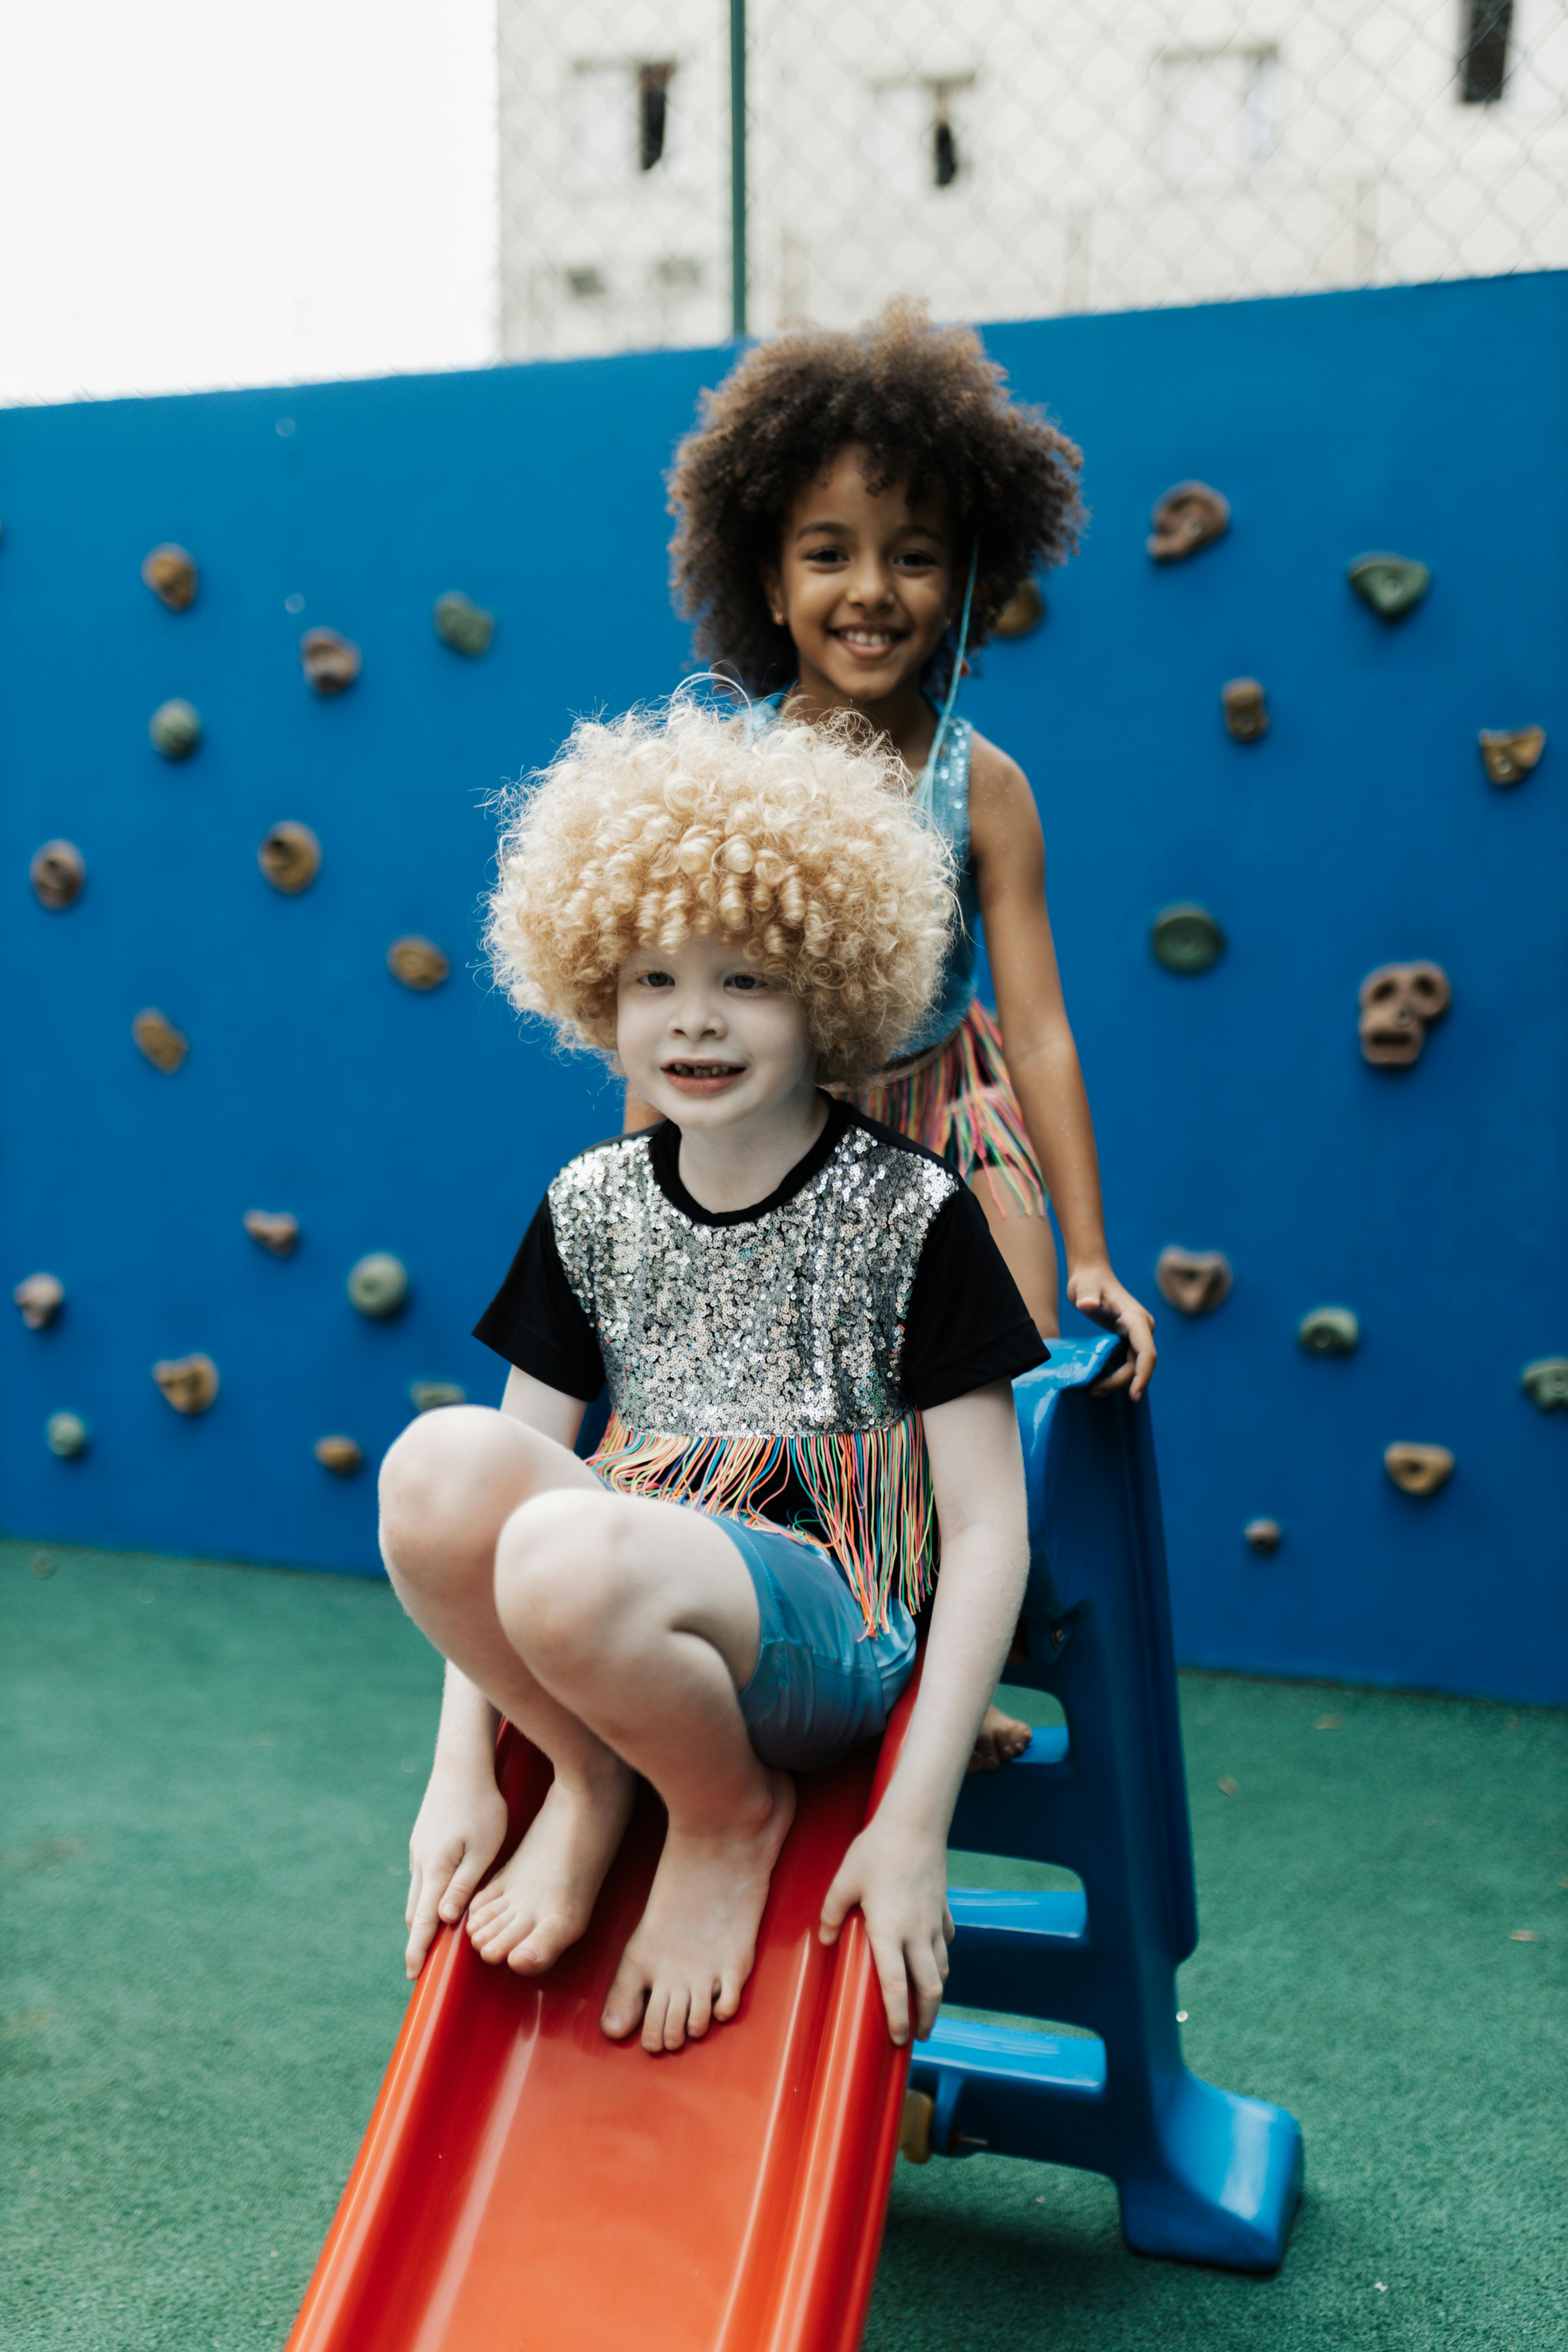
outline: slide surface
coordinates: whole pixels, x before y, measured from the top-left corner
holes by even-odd
[[[288,2344],[293,2352],[855,2352],[875,2273],[910,2058],[891,2044],[858,1912],[832,1950],[816,1940],[819,1906],[844,1853],[890,1778],[915,1695],[911,1682],[878,1750],[800,1781],[800,1808],[774,1874],[752,1973],[737,2019],[672,2055],[606,2041],[597,2019],[623,1946],[640,1913],[658,1853],[663,1815],[645,1791],[585,1938],[542,1979],[529,1980],[479,1961],[464,1934],[443,1927],[416,1990],[358,2158]],[[519,1836],[548,1787],[548,1765],[510,1729],[503,1736],[501,1782]]]

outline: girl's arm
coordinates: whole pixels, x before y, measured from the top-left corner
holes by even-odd
[[[1008,1651],[1023,1598],[1028,1566],[1027,1519],[1020,1443],[1011,1385],[1000,1381],[927,1412],[923,1418],[941,1535],[941,1563],[921,1686],[900,1763],[873,1820],[851,1844],[825,1901],[819,1931],[824,1943],[834,1943],[850,1910],[861,1906],[895,2043],[910,2038],[910,1986],[916,1996],[916,2038],[929,2034],[941,2002],[952,1924],[946,1899],[946,1843],[952,1813],[981,1723]]]
[[[1114,1276],[1108,1253],[1092,1118],[1063,997],[1045,895],[1045,847],[1037,811],[1024,772],[995,747],[976,737],[973,741],[971,790],[971,836],[986,944],[1009,1073],[1060,1226],[1068,1261],[1068,1297],[1082,1314],[1127,1339],[1131,1360],[1101,1386],[1130,1385],[1134,1400],[1143,1395],[1156,1362],[1152,1317]]]

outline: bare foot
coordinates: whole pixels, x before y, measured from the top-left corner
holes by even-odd
[[[754,1962],[756,1937],[773,1870],[795,1811],[795,1787],[788,1773],[774,1769],[767,1773],[772,1805],[762,1820],[748,1829],[699,1836],[670,1828],[644,1915],[626,1947],[600,2021],[606,2036],[623,2040],[641,2027],[642,2046],[650,2053],[678,2050],[688,2038],[701,2038],[712,2019],[732,2019]]]
[[[585,1931],[599,1889],[619,1846],[630,1811],[635,1782],[625,1767],[591,1787],[567,1786],[556,1778],[518,1849],[505,1865],[469,1902],[467,1930],[481,1958],[531,1976],[544,1970]]]
[[[1002,1763],[1016,1759],[1032,1741],[1032,1731],[1030,1726],[1006,1716],[994,1704],[988,1707],[966,1769],[966,1774],[996,1770]]]

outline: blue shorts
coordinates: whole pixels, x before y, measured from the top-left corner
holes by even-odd
[[[737,1696],[754,1749],[764,1763],[797,1771],[821,1769],[880,1733],[912,1670],[916,1642],[914,1622],[900,1600],[891,1600],[889,1632],[868,1637],[860,1608],[846,1577],[826,1553],[781,1528],[762,1529],[714,1513],[711,1521],[734,1543],[751,1576],[759,1606],[762,1641],[755,1670]]]

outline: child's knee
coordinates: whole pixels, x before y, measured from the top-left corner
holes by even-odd
[[[578,1491],[555,1491],[527,1501],[511,1515],[498,1544],[496,1558],[497,1611],[510,1637],[524,1655],[548,1656],[559,1665],[602,1651],[607,1625],[622,1614],[630,1598],[635,1570],[621,1507],[608,1496]]]
[[[466,1539],[519,1477],[519,1429],[492,1409],[465,1404],[420,1415],[403,1431],[384,1459],[380,1477],[381,1546],[388,1566],[417,1579],[422,1564],[435,1566],[461,1553]]]

